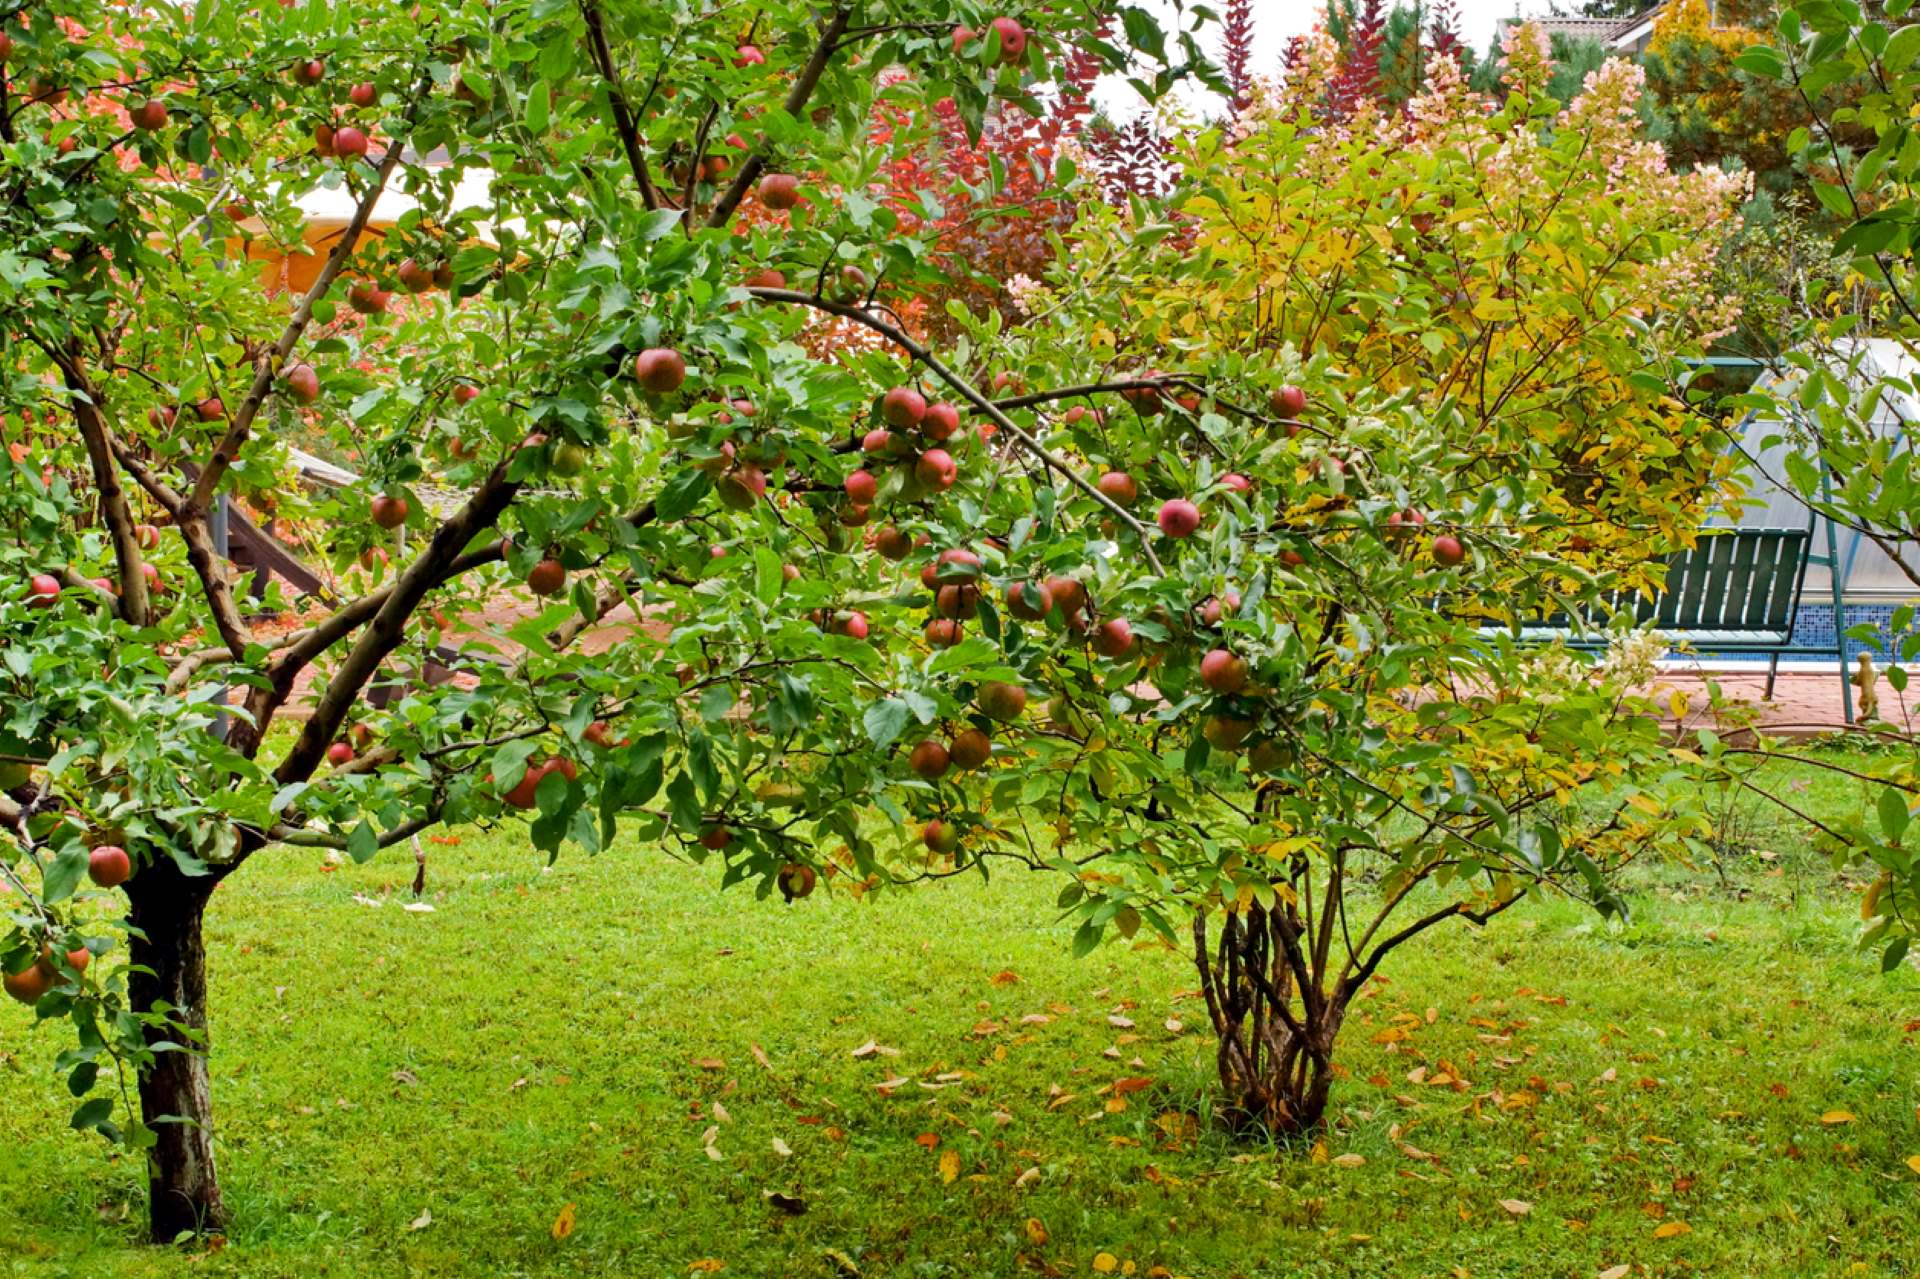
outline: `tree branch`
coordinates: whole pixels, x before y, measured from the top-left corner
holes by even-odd
[[[637,120],[621,86],[606,38],[599,8],[596,3],[583,2],[581,8],[594,60],[607,86],[617,130],[631,170],[638,186],[643,203],[649,211],[661,208],[661,200],[652,183],[645,159],[639,149]]]
[[[1139,537],[1142,549],[1156,575],[1164,576],[1165,570],[1151,546],[1151,533],[1131,512],[1107,496],[1069,464],[1012,421],[994,402],[989,400],[933,356],[931,352],[898,327],[874,315],[863,307],[836,302],[817,295],[790,290],[754,287],[745,291],[763,302],[801,304],[859,323],[894,342],[1047,466],[1084,491]]]
[[[823,27],[819,41],[794,83],[782,107],[788,115],[798,118],[819,82],[851,18],[851,9],[843,6],[836,9]],[[712,208],[706,221],[708,227],[717,228],[725,225],[766,166],[762,157],[756,152],[746,158],[734,180]]]

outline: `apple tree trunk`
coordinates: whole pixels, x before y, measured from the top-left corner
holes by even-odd
[[[207,1032],[207,973],[202,931],[204,910],[217,881],[214,877],[188,877],[168,860],[150,864],[127,884],[133,927],[129,994],[132,1011],[150,1019],[144,1031],[149,1045],[173,1044],[157,1052],[150,1070],[143,1073],[138,1089],[143,1121],[158,1138],[149,1153],[149,1215],[151,1239],[168,1243],[184,1233],[222,1231],[228,1221],[215,1170]]]
[[[1333,1075],[1333,1048],[1345,1011],[1344,1000],[1324,997],[1317,984],[1303,990],[1295,975],[1308,966],[1296,932],[1280,907],[1251,906],[1224,916],[1216,943],[1211,944],[1205,916],[1194,919],[1194,959],[1218,1042],[1217,1069],[1223,1092],[1222,1118],[1236,1131],[1262,1130],[1280,1139],[1307,1136],[1323,1127]]]

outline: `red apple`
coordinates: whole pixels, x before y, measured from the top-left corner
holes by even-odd
[[[353,748],[350,743],[343,740],[331,743],[326,752],[327,761],[336,767],[343,766],[351,762],[355,757]]]
[[[865,613],[855,610],[847,610],[836,615],[834,622],[834,631],[841,635],[856,639],[865,640],[869,634],[869,624]]]
[[[944,491],[952,487],[957,479],[957,465],[952,457],[944,449],[928,449],[915,463],[915,476],[926,488],[936,491]]]
[[[368,139],[363,131],[353,126],[341,126],[334,130],[332,142],[334,155],[344,158],[354,158],[366,156],[368,148]]]
[[[29,587],[31,595],[42,601],[49,601],[59,596],[62,586],[60,579],[52,574],[35,574],[30,578]]]
[[[1305,411],[1307,404],[1306,394],[1298,386],[1287,384],[1274,389],[1270,396],[1270,404],[1276,415],[1286,418],[1296,418]]]
[[[959,411],[956,406],[946,402],[938,402],[928,406],[925,414],[920,423],[920,429],[928,438],[937,442],[946,440],[958,431],[960,423]]]
[[[1111,659],[1117,659],[1126,655],[1133,646],[1133,635],[1130,624],[1126,618],[1114,618],[1103,623],[1095,630],[1091,643],[1096,653]]]
[[[1053,595],[1045,583],[1017,582],[1007,585],[1005,597],[1007,611],[1016,618],[1029,621],[1037,621],[1043,619],[1053,606]]]
[[[874,549],[885,558],[895,561],[903,560],[912,550],[912,539],[897,527],[889,526],[878,531],[873,538]]]
[[[785,900],[789,902],[809,896],[816,886],[817,876],[813,868],[802,864],[788,863],[781,867],[777,875],[777,884]]]
[[[983,765],[991,757],[991,739],[983,730],[970,728],[955,735],[949,743],[948,750],[949,759],[953,766],[963,771],[971,771]]]
[[[947,749],[937,741],[925,740],[916,745],[910,753],[908,762],[911,770],[925,780],[937,780],[947,772],[950,763]]]
[[[165,103],[157,99],[149,99],[130,111],[133,128],[143,131],[156,131],[165,127],[170,116]]]
[[[455,385],[451,393],[452,398],[456,405],[464,406],[479,396],[480,390],[478,386],[468,382],[462,382]]]
[[[0,984],[4,986],[6,993],[20,1003],[31,1006],[37,1003],[57,984],[58,974],[46,960],[42,959],[20,973],[8,974]]]
[[[673,349],[651,348],[640,352],[634,359],[635,378],[644,389],[655,394],[667,394],[679,389],[686,377],[686,364],[681,355]]]
[[[1046,578],[1045,586],[1053,604],[1059,607],[1063,614],[1071,615],[1079,612],[1085,607],[1086,595],[1084,586],[1078,579],[1061,575]]]
[[[940,553],[933,564],[934,581],[941,585],[957,585],[977,582],[982,570],[982,562],[977,554],[964,548],[951,548]]]
[[[1014,64],[1021,60],[1027,44],[1027,33],[1018,21],[1010,17],[996,17],[991,24],[992,30],[998,33],[1000,40],[1000,56],[1002,64]]]
[[[303,362],[294,364],[288,368],[284,375],[287,386],[294,397],[302,403],[312,403],[319,397],[321,388],[316,370],[310,365]]]
[[[1249,492],[1252,486],[1250,481],[1244,476],[1236,473],[1228,473],[1220,477],[1220,483],[1232,491],[1242,494]]]
[[[1248,679],[1248,670],[1244,661],[1226,649],[1213,649],[1202,658],[1199,669],[1202,682],[1212,691],[1223,695],[1237,693],[1245,687]]]
[[[869,505],[877,498],[878,488],[878,480],[873,474],[863,468],[851,473],[842,484],[849,499],[858,504]]]
[[[1192,502],[1182,499],[1172,499],[1162,505],[1156,517],[1160,530],[1169,538],[1184,538],[1190,536],[1198,529],[1200,522],[1200,512]]]
[[[561,562],[547,557],[535,564],[528,574],[526,584],[533,593],[543,596],[550,596],[558,593],[565,587],[566,571]]]
[[[788,283],[782,271],[769,268],[757,272],[745,278],[743,282],[745,286],[751,288],[784,289]]]
[[[1028,698],[1026,690],[1022,686],[999,682],[988,682],[979,689],[976,700],[982,712],[991,718],[1005,722],[1015,720],[1024,712]]]
[[[740,68],[765,64],[766,58],[763,52],[755,46],[750,44],[742,44],[737,48],[733,66]]]
[[[1444,567],[1453,567],[1462,564],[1466,557],[1465,547],[1459,539],[1451,535],[1443,534],[1434,538],[1431,544],[1431,556],[1435,563]]]
[[[415,294],[425,293],[434,287],[434,272],[410,257],[401,262],[395,273],[400,284],[407,292]]]
[[[773,173],[762,178],[758,187],[759,199],[764,206],[773,210],[790,210],[800,202],[799,179],[792,174]]]
[[[1137,499],[1138,491],[1136,483],[1127,473],[1120,471],[1109,471],[1102,475],[1097,483],[1098,490],[1111,500],[1123,506],[1130,505]]]
[[[350,308],[361,315],[368,315],[387,312],[391,294],[370,282],[362,282],[354,285],[349,291],[348,298]]]
[[[371,518],[376,525],[384,529],[394,529],[405,523],[410,512],[410,506],[405,498],[382,494],[374,498],[370,505]]]
[[[319,83],[325,73],[325,63],[318,59],[310,59],[294,64],[292,76],[297,85],[310,86]]]
[[[1389,537],[1394,538],[1404,537],[1415,532],[1426,523],[1426,516],[1420,511],[1412,507],[1390,513],[1385,522],[1386,530]]]
[[[90,851],[88,863],[88,876],[97,887],[112,889],[127,881],[132,875],[131,861],[124,848],[113,845],[101,845]]]
[[[356,106],[364,108],[372,106],[377,96],[376,86],[370,82],[362,82],[353,86],[349,91],[348,96],[351,103]]]
[[[881,412],[883,418],[891,427],[910,428],[918,425],[925,416],[928,406],[923,394],[911,387],[899,386],[889,390],[882,399]]]
[[[205,398],[194,405],[196,416],[203,422],[211,422],[224,419],[226,415],[224,404],[220,397],[216,395]]]
[[[1201,609],[1201,621],[1208,626],[1217,626],[1224,615],[1237,613],[1242,599],[1237,592],[1227,591],[1223,597],[1209,598]]]
[[[959,830],[953,823],[934,818],[923,827],[922,837],[924,845],[932,852],[942,855],[950,855],[956,851],[959,845]]]
[[[154,525],[142,523],[135,526],[134,532],[138,545],[143,549],[149,550],[157,548],[160,542],[160,530]]]

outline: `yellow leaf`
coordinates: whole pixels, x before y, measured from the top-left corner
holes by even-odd
[[[1365,1157],[1356,1153],[1344,1153],[1331,1159],[1333,1165],[1344,1168],[1362,1167],[1366,1162]]]
[[[1824,1113],[1819,1121],[1824,1125],[1840,1125],[1854,1122],[1855,1116],[1851,1112],[1843,1110],[1833,1110]]]
[[[1118,1268],[1119,1262],[1114,1254],[1105,1251],[1095,1254],[1092,1263],[1092,1267],[1095,1272],[1104,1274],[1113,1272]]]
[[[1669,703],[1669,709],[1674,720],[1684,720],[1688,709],[1689,701],[1688,695],[1685,691],[1676,689],[1670,694]]]
[[[939,1162],[940,1177],[943,1183],[950,1184],[957,1180],[960,1172],[960,1158],[956,1151],[950,1149],[942,1153]]]
[[[691,1263],[686,1269],[690,1273],[713,1274],[725,1269],[725,1263],[719,1260],[711,1258],[704,1258]]]
[[[1038,1218],[1028,1218],[1025,1224],[1025,1233],[1031,1244],[1035,1246],[1043,1246],[1049,1242],[1049,1234],[1043,1223]]]
[[[564,1240],[574,1232],[576,1204],[568,1202],[560,1211],[551,1227],[551,1235],[556,1240]]]
[[[1666,1239],[1691,1233],[1691,1228],[1687,1223],[1677,1220],[1670,1220],[1657,1227],[1653,1233],[1655,1239]]]
[[[1910,1169],[1920,1175],[1920,1155],[1915,1155],[1909,1157],[1905,1162]]]
[[[1499,1200],[1499,1205],[1510,1214],[1516,1216],[1525,1216],[1530,1214],[1532,1205],[1526,1201],[1508,1198]]]

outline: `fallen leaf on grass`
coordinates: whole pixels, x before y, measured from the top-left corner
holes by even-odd
[[[433,1219],[430,1209],[426,1209],[410,1223],[409,1229],[415,1231],[423,1230],[433,1224]]]
[[[1138,1092],[1150,1087],[1154,1081],[1148,1077],[1126,1077],[1115,1081],[1112,1091],[1117,1095],[1123,1096]]]
[[[895,1090],[905,1086],[912,1081],[905,1077],[894,1077],[874,1085],[883,1096],[889,1095]]]
[[[805,1200],[774,1190],[764,1190],[763,1197],[771,1206],[789,1215],[800,1215],[806,1213],[807,1207]]]
[[[1092,1262],[1092,1269],[1098,1273],[1112,1273],[1119,1267],[1119,1260],[1113,1253],[1103,1251],[1096,1254]]]
[[[750,1050],[757,1063],[770,1072],[774,1069],[767,1055],[760,1045],[756,1043],[750,1045]]]
[[[1031,1244],[1035,1246],[1043,1246],[1049,1242],[1049,1234],[1044,1224],[1038,1218],[1027,1218],[1025,1225],[1025,1233]]]
[[[990,977],[990,984],[996,986],[1005,986],[1016,984],[1019,980],[1018,975],[1011,970],[1003,970]]]
[[[1920,1174],[1920,1155],[1909,1156],[1905,1162],[1908,1167],[1917,1174]]]
[[[411,902],[403,905],[403,911],[414,913],[432,913],[436,910],[431,904],[420,902]]]
[[[771,1142],[772,1148],[777,1155],[783,1158],[790,1157],[793,1153],[788,1144],[778,1137],[772,1137]]]
[[[1016,1189],[1022,1189],[1039,1178],[1041,1169],[1037,1164],[1026,1169],[1018,1176],[1013,1184]]]
[[[901,1050],[879,1044],[875,1041],[870,1040],[853,1050],[851,1055],[857,1059],[864,1059],[879,1054],[884,1054],[890,1056],[899,1056]]]
[[[709,1274],[716,1273],[725,1269],[725,1262],[710,1258],[704,1258],[691,1263],[687,1268],[688,1273],[698,1273]]]
[[[1627,1264],[1619,1264],[1602,1271],[1597,1275],[1595,1279],[1624,1279],[1631,1273],[1631,1266]]]
[[[719,1123],[731,1123],[731,1115],[720,1101],[716,1100],[711,1105],[712,1118]]]
[[[576,1204],[569,1202],[563,1206],[552,1225],[550,1234],[556,1240],[564,1240],[574,1232]]]
[[[926,1149],[931,1150],[937,1148],[940,1142],[940,1138],[938,1134],[931,1132],[924,1132],[913,1138],[916,1144]]]
[[[942,1153],[939,1162],[939,1170],[941,1181],[945,1184],[950,1184],[957,1180],[960,1172],[960,1159],[956,1151],[950,1149]]]
[[[1106,1020],[1110,1026],[1121,1029],[1131,1029],[1136,1025],[1132,1020],[1120,1014],[1110,1014]]]
[[[1498,1200],[1499,1205],[1510,1214],[1518,1217],[1530,1214],[1532,1206],[1529,1202],[1510,1198]]]
[[[694,1058],[692,1064],[701,1070],[720,1071],[726,1068],[724,1060],[713,1057]]]
[[[1853,1113],[1843,1110],[1831,1110],[1823,1114],[1820,1118],[1820,1122],[1824,1125],[1840,1125],[1853,1122],[1855,1118]]]
[[[1178,1034],[1182,1032],[1184,1027],[1182,1021],[1176,1017],[1168,1017],[1164,1023],[1164,1027],[1169,1033]]]
[[[1656,1228],[1652,1235],[1657,1239],[1666,1239],[1691,1233],[1691,1227],[1683,1221],[1674,1220],[1665,1222]]]
[[[1356,1153],[1348,1152],[1335,1157],[1330,1161],[1334,1166],[1344,1168],[1353,1168],[1363,1166],[1366,1162],[1365,1157]]]
[[[843,1252],[833,1249],[827,1249],[822,1254],[835,1268],[836,1272],[845,1276],[858,1277],[861,1273],[855,1262]]]

